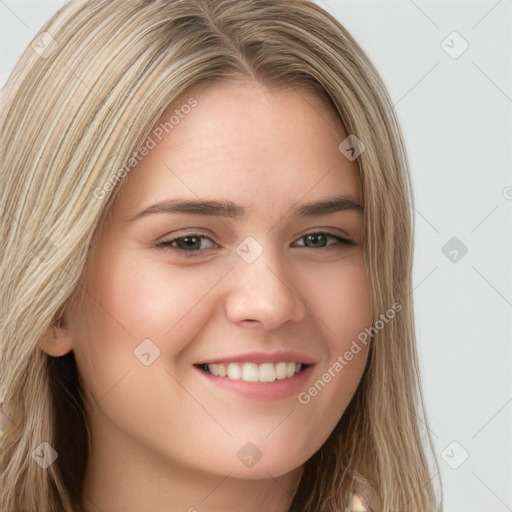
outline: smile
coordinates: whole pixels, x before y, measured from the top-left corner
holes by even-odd
[[[276,380],[282,380],[291,378],[305,369],[307,365],[301,363],[291,362],[284,362],[272,363],[268,362],[260,364],[250,362],[240,363],[232,362],[228,364],[220,363],[206,363],[199,365],[201,369],[214,376],[222,377],[232,380],[241,380],[247,382],[273,382]]]

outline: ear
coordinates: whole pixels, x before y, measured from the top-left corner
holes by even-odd
[[[39,344],[42,350],[51,356],[56,357],[62,356],[70,352],[73,348],[71,334],[66,322],[63,317],[60,320],[53,323],[41,338]]]

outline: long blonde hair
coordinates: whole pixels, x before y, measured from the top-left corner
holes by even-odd
[[[0,397],[9,411],[11,424],[0,438],[0,501],[3,512],[75,512],[82,509],[80,488],[91,445],[81,383],[72,353],[59,359],[48,356],[40,347],[41,336],[58,321],[70,300],[84,291],[81,285],[90,250],[127,173],[127,162],[139,150],[168,106],[184,104],[197,87],[204,87],[220,78],[248,79],[266,86],[313,90],[328,101],[346,131],[364,142],[365,149],[357,159],[363,202],[366,261],[374,319],[398,302],[403,308],[382,330],[373,331],[367,367],[354,397],[331,436],[306,465],[290,511],[337,512],[344,509],[348,495],[355,489],[363,490],[374,510],[389,512],[428,512],[440,510],[429,463],[437,467],[426,423],[417,361],[411,285],[413,223],[410,206],[412,197],[406,152],[390,98],[374,66],[344,27],[323,9],[308,0],[80,0],[67,3],[44,27],[21,58],[4,88],[1,107],[0,274]],[[34,461],[33,453],[45,441],[59,453],[55,462],[44,469]]]

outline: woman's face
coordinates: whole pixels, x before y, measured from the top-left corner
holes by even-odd
[[[363,255],[361,200],[355,162],[349,161],[337,147],[347,137],[333,113],[317,96],[303,90],[266,90],[254,85],[218,82],[195,94],[192,109],[176,106],[161,119],[163,123],[179,110],[172,122],[151,136],[157,144],[128,175],[94,247],[86,277],[86,308],[73,306],[65,317],[81,378],[93,405],[89,412],[94,434],[94,446],[133,463],[144,460],[146,467],[172,468],[249,479],[263,479],[284,475],[298,468],[321,447],[344,412],[360,380],[368,354],[365,346],[348,360],[345,355],[360,332],[370,325],[370,299]]]

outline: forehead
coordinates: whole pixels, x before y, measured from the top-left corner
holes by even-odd
[[[275,209],[303,198],[308,201],[319,195],[347,194],[357,199],[359,192],[359,183],[356,166],[339,151],[338,146],[346,137],[343,127],[324,99],[309,90],[299,89],[265,89],[255,84],[219,82],[185,97],[166,111],[150,136],[156,144],[130,172],[114,205],[114,210],[130,210],[171,197],[202,198],[228,198],[238,203],[248,205],[266,201],[266,206]],[[182,108],[195,103],[194,108]]]

